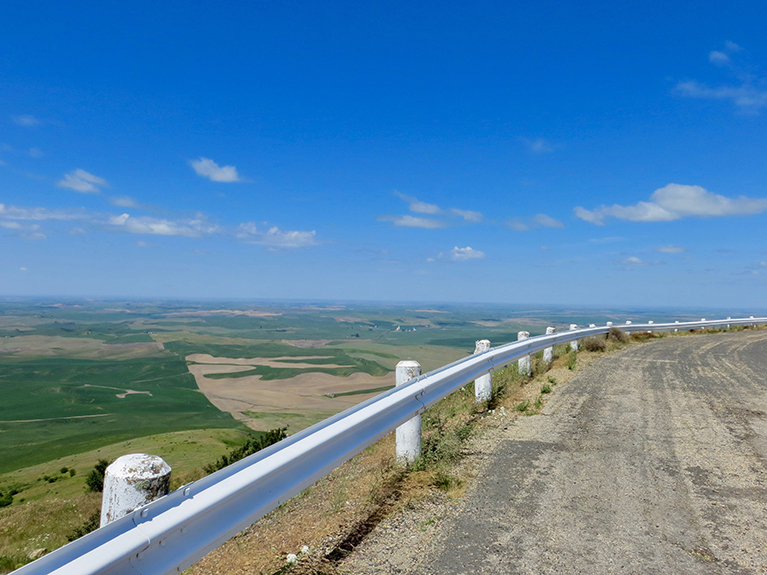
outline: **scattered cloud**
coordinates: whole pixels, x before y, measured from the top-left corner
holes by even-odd
[[[620,263],[627,265],[635,266],[639,266],[656,265],[660,263],[659,261],[655,260],[650,261],[644,260],[634,256],[624,258],[620,260]]]
[[[506,221],[505,225],[511,229],[518,231],[527,231],[538,227],[557,228],[563,228],[564,224],[560,221],[545,214],[540,213],[530,218],[522,218],[518,217],[512,218]]]
[[[312,246],[316,244],[316,231],[283,231],[274,225],[265,231],[261,231],[254,222],[242,223],[237,229],[236,237],[242,241],[249,243],[265,245],[275,248],[296,248]]]
[[[626,241],[626,238],[618,236],[610,236],[612,237],[596,238],[589,239],[589,243],[596,244],[605,244]]]
[[[28,271],[28,268],[24,267],[20,267],[20,271],[24,272]]]
[[[241,181],[240,177],[235,166],[220,166],[210,158],[199,157],[199,160],[193,160],[189,163],[197,174],[210,180],[216,182],[224,182],[228,183]]]
[[[767,212],[767,199],[741,197],[731,198],[710,192],[699,186],[670,184],[653,192],[649,202],[641,201],[631,206],[614,205],[610,206],[603,205],[592,210],[576,207],[574,211],[576,216],[585,221],[602,226],[608,217],[638,222],[657,222],[672,221],[688,217],[715,217],[752,215]]]
[[[660,253],[683,253],[688,251],[687,249],[681,246],[671,245],[666,245],[664,246],[655,247],[654,250]]]
[[[485,253],[479,250],[474,249],[468,246],[463,248],[456,247],[448,252],[442,252],[438,254],[437,259],[446,259],[457,262],[466,261],[474,259],[481,259],[485,258]],[[435,261],[434,257],[427,260],[428,261]]]
[[[758,77],[742,68],[734,63],[732,56],[743,49],[735,43],[727,40],[722,50],[714,50],[709,53],[709,61],[718,67],[725,68],[736,78],[738,84],[725,84],[715,87],[693,80],[680,81],[674,87],[673,92],[680,96],[700,99],[717,100],[730,100],[741,113],[757,113],[767,105],[767,80]]]
[[[479,223],[483,221],[483,215],[481,212],[466,210],[456,209],[454,208],[449,210],[449,212],[456,215],[461,217],[466,222],[475,223]]]
[[[23,220],[35,220],[39,221],[52,220],[66,220],[83,219],[87,217],[83,212],[70,212],[62,210],[49,210],[45,208],[24,208],[0,204],[0,218],[4,219]]]
[[[28,150],[28,155],[32,158],[40,158],[44,156],[44,153],[40,149],[36,147],[33,147]]]
[[[140,208],[140,205],[136,201],[131,198],[127,196],[117,196],[109,198],[109,203],[114,206],[118,207],[131,208]]]
[[[147,216],[133,217],[126,213],[116,216],[109,217],[106,223],[116,229],[136,234],[162,235],[167,236],[201,237],[219,232],[220,228],[210,223],[206,217],[201,214],[192,219],[180,220],[170,220],[151,217]]]
[[[58,186],[72,189],[80,193],[101,193],[99,186],[107,186],[106,180],[81,169],[77,169],[74,171],[64,175],[63,179],[57,183]]]
[[[411,227],[427,229],[435,229],[447,227],[449,224],[444,221],[431,218],[426,218],[407,215],[400,216],[382,216],[377,219],[380,221],[391,221],[395,227]]]
[[[532,152],[540,154],[549,153],[555,151],[555,146],[554,146],[543,138],[530,139],[522,137],[521,140],[528,148]]]
[[[397,191],[394,191],[395,195],[409,204],[410,211],[423,214],[440,214],[444,212],[436,205],[427,203],[420,201],[413,197],[408,196]]]
[[[148,242],[143,241],[139,241],[135,244],[139,247],[147,249],[151,249],[156,247],[156,245]]]
[[[36,126],[42,124],[41,120],[30,114],[22,114],[24,115],[13,116],[12,120],[18,125],[26,127],[31,127]]]
[[[394,194],[408,204],[408,208],[412,213],[434,216],[429,218],[406,215],[395,215],[379,216],[378,221],[389,221],[398,227],[415,227],[427,229],[434,229],[446,227],[453,225],[452,219],[458,217],[465,223],[479,223],[483,221],[483,214],[480,212],[455,208],[444,209],[434,204],[423,202],[414,197],[395,191]]]

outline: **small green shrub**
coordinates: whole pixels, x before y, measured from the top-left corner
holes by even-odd
[[[62,467],[60,471],[61,474],[66,474],[69,470],[69,468],[67,467]]]
[[[287,428],[283,427],[270,430],[262,435],[248,440],[242,447],[235,449],[224,455],[213,463],[203,466],[203,470],[209,474],[224,468],[225,467],[276,443],[287,437]]]
[[[550,385],[548,384],[544,384],[541,389],[541,394],[548,394],[552,392],[552,389]]]
[[[552,376],[548,375],[550,376],[547,376],[547,381],[552,385],[556,385],[557,383],[556,378]]]
[[[567,366],[568,370],[573,371],[575,368],[577,361],[577,355],[575,351],[571,351],[568,355],[567,360]]]
[[[521,412],[525,412],[528,410],[529,406],[529,401],[525,400],[516,405],[514,409],[517,411]]]
[[[100,459],[91,471],[86,478],[86,491],[91,492],[103,492],[104,475],[107,468],[111,463],[109,460],[104,459]]]

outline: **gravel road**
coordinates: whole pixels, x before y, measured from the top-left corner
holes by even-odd
[[[516,418],[500,433],[477,481],[455,511],[441,521],[428,538],[392,528],[389,537],[418,538],[418,547],[404,545],[387,560],[374,562],[376,572],[427,574],[503,573],[508,574],[682,574],[767,573],[767,332],[749,331],[661,339],[604,357],[558,388],[539,415]],[[369,548],[361,548],[353,555],[375,557],[379,548],[399,548],[389,540],[372,538]],[[358,572],[367,571],[360,561]]]

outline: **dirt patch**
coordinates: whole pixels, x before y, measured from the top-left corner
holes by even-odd
[[[321,348],[328,344],[331,340],[324,339],[314,340],[307,339],[303,340],[281,340],[281,343],[293,346],[299,348]]]
[[[188,366],[199,388],[214,406],[233,415],[237,419],[244,422],[252,428],[262,430],[271,419],[264,420],[254,417],[248,413],[262,413],[279,415],[287,410],[293,413],[297,412],[306,418],[307,424],[348,408],[376,394],[368,393],[337,397],[331,397],[342,393],[364,389],[372,389],[394,384],[394,373],[376,377],[363,373],[356,373],[346,377],[341,377],[323,373],[306,373],[287,379],[263,381],[259,375],[234,378],[210,379],[203,376],[213,373],[233,373],[250,370],[251,365],[213,364],[196,363]],[[302,426],[299,421],[291,421],[291,432],[298,431]],[[304,364],[288,364],[292,367],[299,367]],[[318,365],[305,364],[310,368]],[[318,414],[313,419],[311,413]],[[188,361],[194,356],[188,356]]]
[[[349,365],[305,363],[300,363],[300,360],[319,359],[330,359],[334,356],[296,356],[272,358],[268,359],[264,358],[226,358],[214,357],[207,354],[191,354],[184,359],[189,362],[193,362],[198,364],[213,365],[250,366],[265,366],[274,368],[295,369],[310,369],[320,367],[330,369],[349,367]]]

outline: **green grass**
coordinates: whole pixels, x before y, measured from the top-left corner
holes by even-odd
[[[137,437],[180,430],[214,428],[243,428],[230,415],[219,411],[198,391],[194,380],[182,359],[170,355],[160,358],[144,358],[125,361],[87,360],[60,358],[42,358],[30,361],[20,361],[7,357],[0,359],[3,401],[0,405],[0,453],[6,454],[0,461],[0,473],[54,459],[65,453],[77,453]],[[123,398],[116,396],[130,389],[152,394],[130,394]]]

